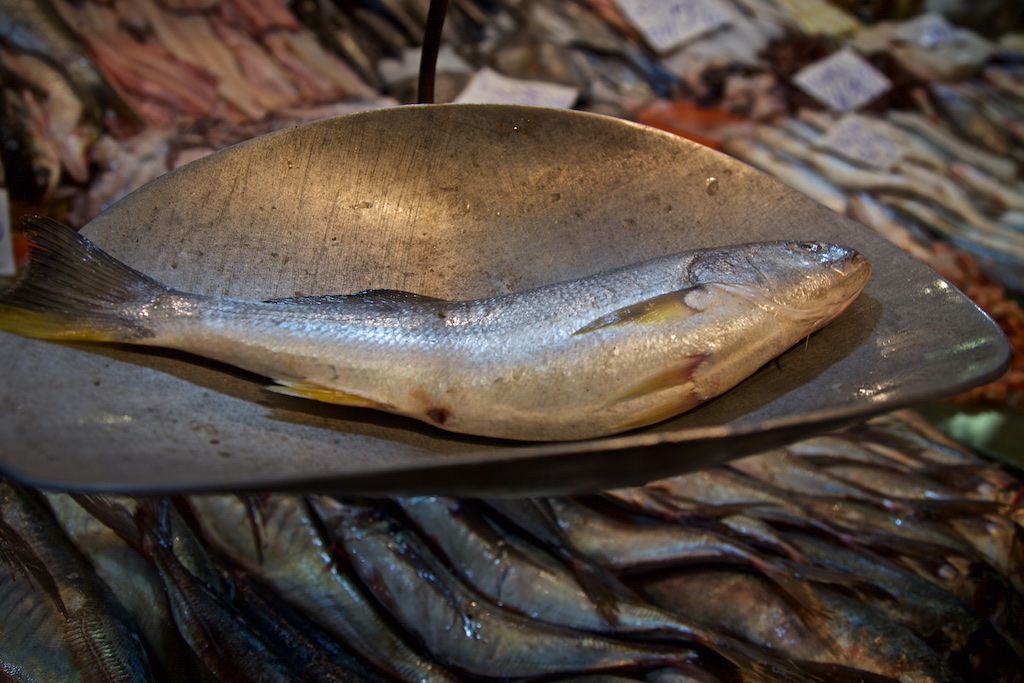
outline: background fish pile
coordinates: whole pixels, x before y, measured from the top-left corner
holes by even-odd
[[[478,500],[425,497],[368,500],[318,495],[198,495],[169,499],[42,494],[0,481],[0,631],[0,669],[17,680],[349,681],[576,680],[706,683],[737,681],[899,681],[903,683],[1024,680],[1024,481],[946,439],[915,413],[903,411],[713,469],[586,497]]]

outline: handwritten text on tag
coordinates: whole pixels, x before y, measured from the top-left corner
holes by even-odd
[[[878,170],[891,171],[903,160],[902,147],[893,139],[883,134],[870,118],[856,114],[848,114],[834,124],[821,141],[821,146],[834,151],[851,160]]]
[[[849,48],[844,48],[829,56],[802,69],[796,74],[793,80],[800,88],[820,102],[835,111],[842,112],[854,111],[870,102],[889,90],[892,84],[885,76],[857,53]]]
[[[717,0],[616,0],[616,4],[625,16],[643,35],[648,44],[657,52],[664,53],[672,50],[699,36],[730,23],[730,17],[723,4]]]
[[[924,14],[903,24],[894,34],[896,38],[907,43],[915,44],[926,49],[932,49],[960,38],[961,31],[949,23],[943,16],[936,14]]]

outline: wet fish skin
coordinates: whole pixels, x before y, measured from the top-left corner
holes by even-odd
[[[797,190],[823,204],[838,213],[845,213],[849,202],[846,191],[839,188],[821,174],[802,164],[792,163],[775,154],[768,146],[753,139],[742,137],[737,137],[724,141],[723,150],[774,176],[792,188]]]
[[[690,667],[685,669],[674,667],[672,668],[657,669],[647,673],[644,679],[650,683],[721,683],[720,679],[703,669],[695,667]]]
[[[979,556],[970,545],[936,523],[920,517],[912,501],[892,501],[882,498],[877,506],[858,499],[789,494],[769,483],[727,467],[660,480],[649,485],[671,497],[685,498],[692,496],[734,505],[747,501],[751,506],[746,514],[757,519],[818,530],[849,546],[886,548],[898,553],[924,554],[953,551],[970,558]],[[944,508],[937,503],[918,504],[929,513],[968,510],[976,504],[969,501]],[[990,505],[982,500],[986,512]]]
[[[971,560],[981,559],[980,553],[956,534],[934,522],[907,514],[896,513],[853,500],[821,500],[805,497],[801,503],[807,510],[809,514],[822,519],[827,519],[834,528],[845,531],[865,545],[886,548],[898,553],[910,554],[941,555],[947,553],[954,553]]]
[[[266,636],[266,641],[273,650],[292,664],[304,681],[326,683],[387,683],[393,679],[374,669],[345,649],[325,631],[298,611],[293,609],[273,593],[244,572],[233,572],[229,576],[232,587],[232,604],[238,608],[244,620]]]
[[[175,512],[167,498],[140,499],[136,507],[126,507],[124,500],[81,495],[76,499],[95,516],[152,560],[165,586],[174,621],[183,638],[216,680],[249,683],[272,681],[283,683],[299,683],[304,679],[292,665],[269,647],[264,634],[247,623],[230,599],[230,587],[215,565],[214,559],[208,556],[200,541]]]
[[[302,0],[292,3],[292,9],[300,21],[310,29],[324,45],[328,46],[336,53],[346,58],[368,85],[378,91],[383,91],[383,82],[377,71],[377,66],[384,53],[381,42],[372,30],[373,26],[368,26],[358,21],[358,15],[354,18],[344,13],[340,7],[332,3],[319,0]]]
[[[839,461],[845,460],[892,466],[900,465],[910,469],[925,469],[935,466],[947,467],[988,465],[975,455],[970,453],[960,445],[952,442],[932,425],[924,424],[924,419],[908,410],[901,410],[879,416],[860,424],[854,424],[841,432],[820,436],[787,446],[789,452],[800,455],[817,453]]]
[[[1020,595],[1024,596],[1024,529],[1006,517],[994,514],[986,515],[965,516],[948,520],[947,525],[979,552],[986,562],[1004,576]]]
[[[159,546],[154,556],[168,591],[176,624],[195,652],[208,667],[216,680],[247,681],[303,681],[306,677],[269,649],[263,637],[246,624],[237,611],[223,596],[198,579],[179,563],[167,546]]]
[[[53,576],[47,569],[44,562],[26,540],[21,537],[17,530],[0,517],[0,563],[11,575],[12,581],[21,577],[36,584],[41,591],[49,596],[55,607],[63,617],[67,618],[67,608],[60,595],[60,590]]]
[[[652,636],[663,641],[672,639],[709,648],[733,663],[741,672],[765,683],[805,681],[803,673],[792,663],[773,660],[772,656],[655,607],[641,600],[626,586],[613,577],[606,577],[607,586],[615,595],[614,620],[605,616],[568,568],[537,548],[513,536],[501,533],[472,507],[461,505],[458,500],[435,497],[397,498],[397,503],[433,544],[441,549],[453,571],[465,582],[500,607],[513,609],[535,620],[576,629],[626,637]]]
[[[840,462],[815,462],[805,457],[793,456],[784,449],[777,453],[768,453],[742,459],[729,463],[729,467],[776,488],[802,496],[814,496],[836,500],[848,499],[873,505],[883,509],[919,516],[925,515],[943,518],[957,515],[995,513],[1001,508],[999,503],[963,494],[930,479],[924,471],[910,473],[884,465],[851,464]]]
[[[600,564],[624,575],[638,575],[686,564],[715,563],[746,565],[762,573],[792,597],[802,610],[813,612],[822,608],[805,587],[808,580],[854,588],[861,581],[857,576],[825,569],[761,551],[746,542],[760,540],[755,537],[737,537],[727,525],[632,524],[623,522],[571,501],[559,499],[553,506],[573,545],[580,551]],[[781,551],[788,554],[786,544],[774,544]]]
[[[438,664],[416,653],[398,636],[377,611],[368,595],[331,552],[307,503],[301,496],[276,494],[263,495],[253,508],[238,495],[192,495],[189,500],[206,543],[237,565],[272,588],[280,598],[321,626],[334,637],[395,678],[412,683],[455,683],[455,677]],[[257,533],[252,533],[252,524],[257,524]]]
[[[825,471],[836,478],[875,493],[876,499],[905,500],[908,507],[918,506],[922,510],[926,510],[929,503],[947,503],[952,510],[959,503],[966,509],[973,503],[977,503],[977,512],[983,511],[985,502],[993,505],[990,511],[995,512],[997,501],[986,500],[968,491],[955,490],[951,485],[940,482],[930,477],[928,472],[922,470],[912,473],[899,469],[875,465],[838,463],[824,466]]]
[[[5,566],[0,573],[0,671],[15,681],[61,681],[74,682],[83,680],[75,665],[73,654],[63,636],[63,617],[52,600],[37,583],[21,575],[10,572]]]
[[[534,619],[559,625],[613,634],[663,631],[692,639],[710,640],[698,627],[682,623],[676,618],[637,601],[630,590],[611,574],[605,575],[606,588],[614,593],[614,618],[608,618],[599,610],[571,570],[558,560],[521,538],[504,532],[491,524],[476,508],[463,504],[459,500],[433,496],[395,499],[397,503],[431,542],[443,551],[454,571],[466,582],[500,606],[514,609]]]
[[[619,597],[615,589],[619,583],[606,569],[580,553],[560,525],[549,500],[544,498],[499,498],[483,501],[487,508],[499,515],[501,519],[515,527],[560,559],[572,572],[580,586],[593,603],[601,616],[610,623],[616,623]]]
[[[817,592],[829,613],[838,616],[827,623],[813,623],[812,627],[820,630],[830,627],[835,649],[849,648],[854,656],[850,660],[853,666],[910,683],[959,683],[964,680],[954,672],[942,656],[934,651],[907,629],[874,610],[865,608],[861,602],[823,585]]]
[[[0,329],[38,338],[123,342],[177,349],[232,364],[276,380],[279,392],[341,404],[375,408],[419,419],[447,430],[514,439],[560,440],[596,437],[660,422],[723,392],[840,314],[864,286],[871,272],[867,259],[850,249],[817,243],[779,242],[685,252],[579,279],[508,295],[463,302],[444,301],[407,293],[374,291],[351,295],[248,302],[176,292],[114,260],[76,233],[44,218],[29,218],[24,229],[30,245],[30,266],[0,298]]]
[[[1016,591],[1007,579],[989,566],[979,563],[968,563],[959,558],[928,558],[903,556],[898,559],[900,563],[920,576],[961,599],[975,610],[979,616],[986,620],[1012,649],[1020,660],[1024,661],[1024,608],[1024,597]]]
[[[786,602],[782,593],[767,579],[759,575],[719,566],[697,566],[658,577],[640,586],[641,593],[655,605],[700,620],[710,627],[752,643],[772,649],[794,659],[808,661],[821,658],[822,653],[827,652],[827,645],[816,631],[805,624]],[[742,611],[743,615],[737,618],[737,612]]]
[[[895,211],[880,202],[868,192],[858,192],[849,198],[848,213],[850,217],[875,231],[910,254],[923,261],[930,257],[931,251],[924,237],[896,218]]]
[[[791,531],[786,536],[818,563],[862,574],[877,590],[860,593],[859,598],[894,621],[908,628],[938,652],[944,653],[956,671],[965,677],[977,676],[979,680],[1011,681],[1019,678],[1019,673],[1024,662],[1004,638],[961,598],[923,578],[914,572],[873,553],[860,552],[827,542],[808,534]],[[971,664],[962,663],[963,656],[969,656]]]
[[[951,670],[942,657],[907,630],[833,589],[808,582],[808,586],[829,609],[815,613],[809,620],[807,614],[795,615],[771,582],[760,576],[721,568],[707,569],[697,568],[651,583],[646,593],[658,604],[679,609],[799,659],[819,662],[824,665],[840,665],[863,671],[863,680],[871,680],[868,674],[872,673],[908,683],[961,683],[962,679]],[[834,669],[835,677],[844,674],[842,670]],[[857,680],[855,672],[850,670],[851,680]]]
[[[670,569],[681,565],[707,563],[745,565],[762,573],[790,596],[803,612],[813,613],[825,609],[806,586],[812,581],[849,588],[858,586],[861,580],[858,576],[797,562],[761,551],[748,544],[754,538],[737,538],[726,525],[635,524],[618,520],[571,500],[553,499],[552,506],[570,541],[577,550],[599,564],[625,576],[633,576]],[[779,550],[786,551],[784,544]]]
[[[1004,259],[1011,258],[1020,259],[1024,258],[1024,234],[1014,228],[1012,224],[984,219],[967,222],[948,212],[917,200],[895,196],[880,196],[881,201],[895,211],[904,220],[921,225],[930,232],[941,234],[957,245],[981,254]]]
[[[66,493],[45,492],[44,496],[57,521],[68,538],[89,561],[98,576],[111,590],[130,615],[150,655],[154,671],[160,680],[188,679],[192,681],[211,681],[207,672],[181,637],[173,621],[163,582],[153,564],[122,539],[112,530],[90,514]]]
[[[865,599],[877,605],[926,640],[941,639],[950,651],[964,647],[974,632],[982,629],[982,623],[963,601],[920,577],[914,573],[875,554],[859,552],[836,544],[826,542],[812,535],[792,530],[785,533],[786,538],[796,545],[815,562],[868,576],[871,584],[891,596],[893,600],[873,599],[869,594]]]
[[[695,653],[682,647],[656,647],[543,624],[492,606],[484,597],[469,590],[449,572],[419,537],[380,509],[317,496],[314,505],[330,532],[343,545],[358,574],[403,626],[413,632],[438,659],[455,669],[478,675],[514,678],[609,670],[630,666],[665,665],[690,662]]]
[[[832,498],[848,498],[872,501],[881,504],[885,502],[875,492],[831,476],[826,472],[799,458],[788,454],[784,449],[772,452],[759,454],[728,463],[730,468],[780,489],[799,495],[814,495]]]
[[[500,606],[518,611],[528,617],[551,623],[599,631],[613,629],[613,624],[601,612],[567,567],[550,554],[512,534],[502,533],[476,507],[454,498],[431,496],[396,499],[397,504],[427,538],[443,552],[453,570],[466,582]]]
[[[663,524],[640,525],[623,522],[589,509],[578,503],[567,499],[552,500],[552,505],[561,525],[574,547],[584,555],[617,572],[634,572],[647,571],[668,565],[690,562],[722,561],[758,565],[761,561],[754,551],[721,534],[698,527]]]
[[[844,542],[854,542],[848,535],[843,535],[826,521],[809,516],[799,501],[792,496],[772,487],[764,482],[747,476],[730,468],[721,467],[659,480],[645,485],[669,504],[679,500],[683,505],[712,511],[723,509],[730,514],[742,509],[744,514],[755,519],[809,527],[839,536]]]
[[[114,597],[109,588],[96,576],[88,562],[67,539],[37,493],[0,480],[0,516],[34,551],[56,583],[66,617],[59,617],[58,637],[66,644],[75,672],[83,681],[133,682],[154,680],[148,656],[138,634],[123,607]]]

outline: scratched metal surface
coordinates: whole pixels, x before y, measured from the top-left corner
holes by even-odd
[[[478,297],[575,277],[682,249],[766,239],[827,240],[854,246],[870,258],[874,274],[862,296],[836,322],[723,396],[693,411],[642,431],[590,441],[554,444],[527,444],[454,435],[404,418],[290,398],[265,391],[266,379],[177,353],[44,343],[0,333],[0,355],[9,367],[0,386],[0,469],[29,483],[48,488],[141,492],[195,490],[308,489],[371,493],[539,494],[626,485],[705,466],[898,407],[955,393],[998,376],[1009,361],[1010,348],[996,326],[963,295],[884,239],[729,157],[669,134],[614,119],[579,112],[498,105],[425,105],[381,110],[324,120],[250,141],[187,165],[137,190],[88,224],[83,233],[116,257],[172,286],[191,291],[256,299],[390,287],[445,298]]]

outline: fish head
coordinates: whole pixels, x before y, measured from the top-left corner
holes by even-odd
[[[690,265],[689,274],[695,283],[714,285],[795,322],[810,324],[812,329],[818,329],[837,317],[858,295],[870,278],[871,268],[868,259],[852,248],[823,242],[779,241],[749,244],[740,248],[709,252],[696,258]]]

